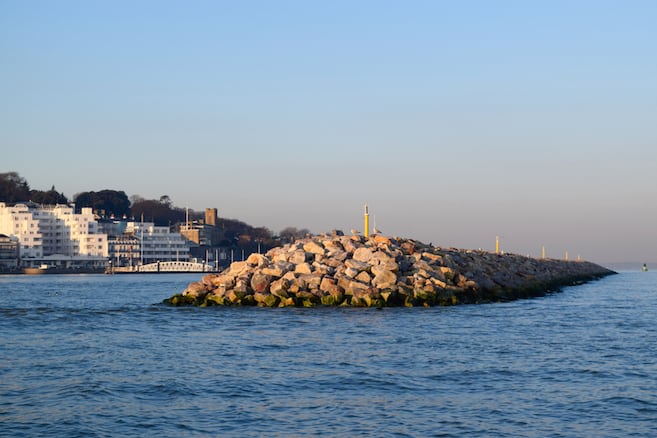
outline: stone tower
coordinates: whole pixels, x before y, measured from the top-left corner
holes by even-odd
[[[215,208],[206,208],[205,211],[205,224],[208,225],[213,226],[217,226],[218,220],[218,216],[217,209]]]

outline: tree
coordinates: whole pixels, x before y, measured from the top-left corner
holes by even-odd
[[[169,196],[167,195],[162,195],[160,198],[159,202],[169,207],[173,206],[172,205],[172,202]]]
[[[173,208],[167,204],[157,200],[143,200],[133,203],[131,209],[131,213],[134,218],[140,220],[143,215],[144,221],[149,221],[161,226],[171,225],[185,220],[186,213],[183,209]]]
[[[298,229],[294,227],[287,227],[282,230],[279,234],[280,239],[284,242],[292,242],[297,239],[305,237],[307,234],[311,234],[309,230],[304,228],[302,229]]]
[[[80,212],[82,207],[90,207],[96,212],[101,215],[119,217],[130,215],[130,201],[125,192],[106,189],[98,192],[91,191],[79,193],[74,196],[76,207],[76,212]]]
[[[26,180],[20,176],[17,172],[8,172],[6,173],[0,173],[0,202],[9,202],[9,203],[29,201],[30,199],[30,188]]]
[[[54,205],[59,204],[68,204],[68,200],[64,194],[57,192],[54,185],[49,191],[31,190],[30,193],[30,200],[37,203],[44,204]]]

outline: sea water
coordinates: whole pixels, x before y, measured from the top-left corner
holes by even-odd
[[[365,436],[388,437],[461,436],[551,436],[580,437],[657,436],[657,274],[628,271],[540,298],[504,303],[427,308],[172,308],[159,303],[201,277],[197,274],[0,276],[0,436],[57,436]]]

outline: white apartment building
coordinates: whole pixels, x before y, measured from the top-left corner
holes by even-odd
[[[33,217],[34,210],[31,210],[29,204],[17,204],[13,206],[9,206],[4,203],[0,203],[0,233],[18,239],[19,247],[19,256],[22,258],[42,258],[44,254],[42,243],[43,236],[39,226],[39,220]]]
[[[186,239],[179,233],[172,233],[168,226],[157,226],[153,223],[149,222],[128,222],[125,230],[125,234],[134,236],[139,241],[139,257],[141,264],[145,264],[168,261],[190,261],[190,250]]]
[[[38,266],[44,263],[62,267],[76,267],[98,265],[105,262],[108,256],[107,234],[100,233],[91,208],[83,208],[81,214],[76,214],[73,207],[66,205],[43,206],[29,202],[16,204],[11,206],[0,201],[0,233],[16,238],[19,243],[19,255],[23,266]]]

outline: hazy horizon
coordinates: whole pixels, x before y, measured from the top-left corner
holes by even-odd
[[[70,198],[80,191],[112,189],[154,200],[167,194],[176,206],[195,208],[217,207],[220,216],[279,231],[288,226],[310,229],[314,233],[362,228],[363,203],[384,234],[412,238],[440,246],[492,250],[499,235],[502,251],[539,256],[544,245],[548,257],[592,260],[601,264],[657,262],[656,147],[657,85],[657,3],[647,1],[453,2],[260,2],[98,2],[71,1],[35,3],[0,0],[0,142],[2,146],[2,172],[16,171],[36,189],[47,190],[53,185]]]

